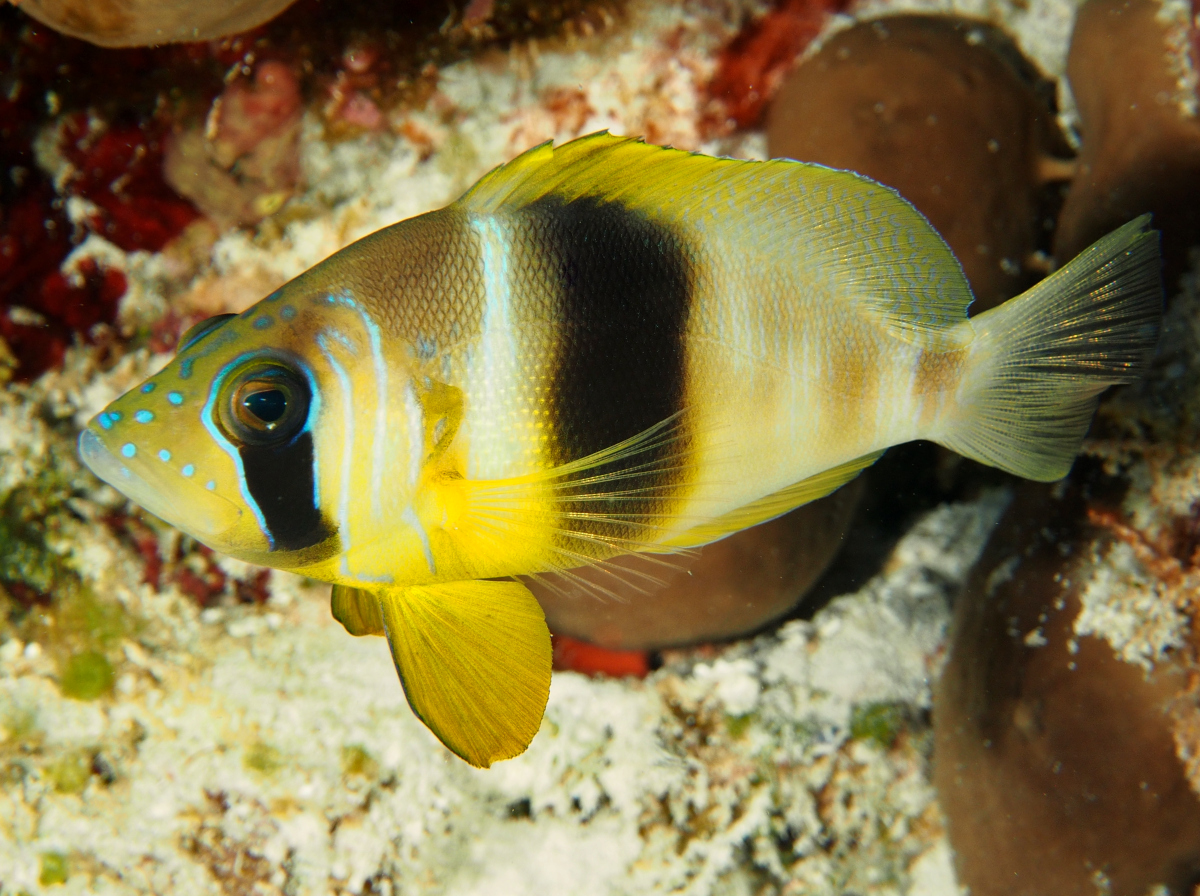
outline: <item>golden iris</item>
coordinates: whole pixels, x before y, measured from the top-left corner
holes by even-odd
[[[307,417],[310,399],[306,381],[292,369],[275,362],[253,364],[233,378],[225,391],[225,398],[220,402],[222,427],[231,440],[247,444],[261,445],[281,442],[289,438],[302,428]]]

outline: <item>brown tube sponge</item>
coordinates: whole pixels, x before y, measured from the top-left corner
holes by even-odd
[[[20,8],[38,21],[62,33],[105,47],[131,47],[213,39],[245,31],[268,21],[290,5],[294,0],[121,0],[22,0]]]
[[[1079,109],[1082,140],[1077,175],[1061,212],[1054,250],[1059,261],[1068,259],[1108,231],[1142,213],[1153,212],[1155,225],[1162,230],[1168,281],[1172,284],[1186,264],[1186,252],[1200,241],[1200,101],[1194,79],[1196,60],[1187,58],[1197,36],[1185,13],[1172,22],[1158,0],[1090,0],[1078,12],[1068,59],[1068,77]]]
[[[1162,885],[1171,896],[1189,894],[1200,879],[1200,795],[1191,789],[1179,751],[1172,710],[1188,687],[1189,670],[1184,655],[1158,664],[1149,674],[1120,658],[1105,640],[1073,631],[1082,589],[1111,538],[1103,528],[1088,522],[1082,488],[1077,484],[1061,499],[1054,497],[1056,486],[1023,484],[958,601],[949,658],[936,691],[934,706],[935,750],[934,779],[956,857],[960,881],[975,896],[1144,896]]]

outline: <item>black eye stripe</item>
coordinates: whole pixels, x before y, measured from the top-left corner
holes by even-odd
[[[305,430],[299,436],[279,445],[245,445],[239,448],[247,488],[260,509],[274,550],[279,551],[302,550],[324,541],[334,532],[315,504],[314,487],[313,442],[311,433]]]

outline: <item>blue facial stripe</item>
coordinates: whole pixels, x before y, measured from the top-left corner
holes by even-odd
[[[318,346],[335,372],[343,393],[344,422],[345,432],[342,456],[341,483],[338,512],[339,534],[342,540],[343,553],[342,558],[343,572],[347,572],[345,568],[346,555],[350,549],[350,531],[348,525],[348,510],[350,474],[354,440],[354,423],[352,401],[351,383],[347,372],[330,351],[326,335],[323,331],[317,335],[316,340]]]
[[[352,297],[347,291],[340,295],[327,297],[331,304],[340,305],[353,309],[358,313],[368,333],[376,377],[376,404],[375,429],[372,447],[372,473],[371,502],[372,514],[377,519],[381,516],[380,501],[381,488],[378,479],[384,466],[384,453],[386,445],[388,396],[388,375],[381,345],[381,332],[371,317]]]
[[[208,398],[201,414],[201,420],[210,435],[230,457],[234,463],[241,494],[254,515],[270,549],[274,549],[274,539],[266,524],[265,517],[249,490],[240,453],[237,449],[222,433],[213,418],[213,409],[223,382],[230,372],[256,353],[247,353],[236,357],[221,368],[211,384]],[[210,480],[205,486],[210,490],[215,489],[215,482]]]
[[[350,482],[354,437],[354,421],[351,383],[348,373],[331,353],[325,331],[316,336],[317,345],[328,361],[338,379],[343,392],[344,424],[346,428],[346,437],[342,455],[341,486],[339,500],[338,519],[342,550],[340,567],[343,574],[357,578],[365,578],[361,574],[352,572],[348,568],[347,561],[351,546],[351,535],[348,523],[349,514]],[[367,580],[391,584],[394,580],[391,575],[386,575]]]
[[[299,364],[298,367],[304,376],[309,387],[310,403],[307,417],[300,433],[311,432],[315,422],[318,418],[321,404],[321,397],[317,381],[309,368],[306,364]],[[321,508],[320,495],[319,453],[313,440],[313,508]]]

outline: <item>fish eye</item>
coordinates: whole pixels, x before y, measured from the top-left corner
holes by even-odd
[[[286,441],[302,428],[308,416],[310,397],[306,380],[294,370],[277,362],[254,363],[231,379],[220,401],[220,424],[231,440],[245,444],[264,445]]]
[[[214,316],[198,322],[183,333],[179,340],[177,352],[183,352],[231,318],[237,316],[231,312]]]

